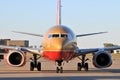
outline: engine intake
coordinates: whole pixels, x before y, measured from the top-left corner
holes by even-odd
[[[7,63],[12,66],[19,67],[24,65],[26,61],[25,62],[26,58],[26,57],[24,53],[20,51],[13,51],[9,53],[5,56],[7,56],[6,59]]]
[[[108,67],[112,65],[112,59],[110,53],[103,51],[99,51],[95,53],[93,57],[93,63],[95,67],[100,68],[104,68]]]

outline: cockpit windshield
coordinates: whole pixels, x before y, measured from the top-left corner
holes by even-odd
[[[61,38],[67,38],[69,36],[66,34],[61,34]]]
[[[59,38],[59,34],[53,34],[52,37],[55,38]]]
[[[49,34],[48,38],[67,38],[69,36],[66,34]]]

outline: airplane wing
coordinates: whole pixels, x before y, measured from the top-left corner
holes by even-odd
[[[0,48],[5,49],[11,50],[15,50],[27,52],[34,54],[36,54],[42,56],[42,49],[36,48],[32,48],[22,47],[12,46],[8,46],[0,45]]]
[[[100,48],[95,48],[83,49],[77,49],[76,52],[76,56],[79,56],[91,53],[94,53],[98,51],[110,51],[118,49],[120,49],[120,46],[115,46],[117,47],[112,47]]]
[[[93,35],[106,33],[108,32],[97,32],[99,33],[94,33],[82,34],[76,35],[76,37],[80,37]]]
[[[12,31],[12,32],[24,34],[35,36],[42,37],[44,36],[41,34],[36,34],[23,32],[16,31]]]

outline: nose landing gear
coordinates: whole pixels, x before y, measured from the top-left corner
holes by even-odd
[[[63,60],[57,60],[56,63],[57,61],[56,73],[63,73],[63,69],[62,64]]]

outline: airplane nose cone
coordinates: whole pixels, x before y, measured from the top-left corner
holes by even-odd
[[[62,50],[63,46],[63,43],[57,43],[55,46],[57,50]]]

